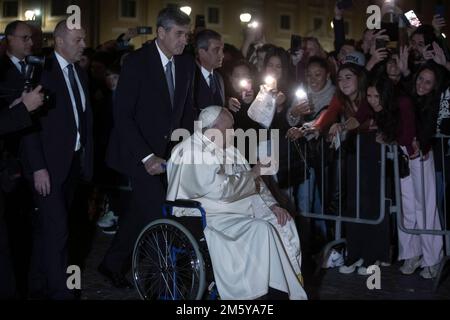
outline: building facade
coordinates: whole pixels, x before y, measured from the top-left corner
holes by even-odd
[[[241,47],[243,37],[243,30],[247,26],[239,21],[240,14],[248,12],[262,24],[268,42],[287,48],[289,47],[291,34],[298,34],[302,36],[314,36],[319,38],[326,51],[332,51],[334,36],[331,22],[334,15],[335,0],[81,0],[77,1],[63,0],[0,0],[0,30],[4,30],[7,23],[17,19],[25,20],[25,11],[30,10],[39,10],[40,14],[35,22],[41,26],[45,34],[50,37],[53,29],[57,22],[64,18],[67,6],[71,4],[80,5],[82,21],[87,30],[87,41],[89,45],[94,47],[101,43],[114,39],[129,28],[140,26],[151,26],[154,34],[146,35],[141,35],[133,39],[133,45],[137,48],[147,41],[155,37],[157,15],[160,9],[170,4],[182,6],[190,6],[192,10],[191,16],[194,23],[196,15],[203,15],[207,27],[217,31],[223,35],[225,42]],[[359,0],[353,2],[353,8],[344,14],[347,38],[360,39],[362,32],[366,27],[367,16],[366,11],[369,4],[380,4],[383,0]],[[435,3],[446,3],[447,13],[450,8],[450,0],[395,0],[397,5],[405,11],[414,9],[423,22],[431,22]]]

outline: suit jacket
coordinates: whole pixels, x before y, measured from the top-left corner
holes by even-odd
[[[174,57],[175,69],[175,81],[174,106],[172,107],[163,66],[155,42],[152,43],[130,54],[125,61],[120,77],[116,95],[116,101],[114,107],[114,125],[111,135],[107,153],[107,164],[112,168],[130,177],[141,177],[147,175],[142,160],[150,154],[154,154],[159,157],[167,159],[170,154],[171,144],[171,133],[178,128],[185,128],[192,132],[194,119],[193,112],[193,95],[192,88],[195,66],[192,56],[182,55]]]
[[[32,131],[23,137],[21,145],[21,157],[26,175],[41,169],[47,169],[52,182],[60,183],[64,182],[68,175],[74,155],[77,135],[77,128],[70,95],[60,66],[54,53],[46,61],[40,80],[40,83],[50,96],[50,101],[45,105],[35,123]],[[93,157],[92,114],[89,96],[87,74],[75,63],[75,69],[80,80],[86,99],[86,108],[83,116],[86,117],[86,142],[81,162],[84,178],[88,180],[92,177]]]
[[[0,109],[6,109],[16,98],[20,97],[24,89],[25,79],[13,63],[6,53],[0,57]],[[2,149],[7,150],[10,155],[18,156],[18,148],[20,141],[22,132],[19,130],[13,130],[17,131],[4,137],[5,142]]]
[[[215,79],[218,90],[214,95],[212,91],[201,71],[201,69],[198,65],[196,66],[195,83],[194,104],[197,114],[203,109],[209,106],[215,105],[220,106],[225,106],[225,93],[224,82],[222,76],[218,72],[214,72],[213,76]]]
[[[22,130],[32,125],[31,118],[24,104],[22,102],[10,109],[4,106],[0,112],[0,135]]]
[[[3,98],[1,99],[2,105],[6,104],[8,105],[13,102],[16,98],[20,97],[23,90],[24,89],[25,79],[7,55],[7,53],[0,57],[0,94]],[[7,95],[9,97],[3,97]]]

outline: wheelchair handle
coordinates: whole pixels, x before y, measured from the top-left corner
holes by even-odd
[[[202,206],[200,202],[192,200],[178,199],[174,201],[165,201],[164,205],[163,206],[163,214],[165,218],[169,215],[173,215],[173,208],[175,207],[196,209],[200,211],[202,219],[202,223],[203,229],[205,229],[207,225],[206,220],[206,213]]]

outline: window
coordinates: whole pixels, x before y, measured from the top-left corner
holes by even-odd
[[[18,16],[18,1],[3,1],[3,17],[7,18],[8,17],[14,17],[14,18]]]
[[[220,24],[220,9],[217,7],[208,7],[208,15],[207,13],[208,20],[208,24],[216,24],[214,25]]]
[[[136,18],[136,6],[137,8],[136,1],[134,0],[121,0],[121,17],[128,18]]]
[[[51,16],[63,16],[67,15],[67,7],[71,5],[71,1],[69,0],[52,0],[51,3]]]
[[[291,17],[288,15],[283,14],[281,15],[280,16],[280,29],[283,30],[291,30]]]

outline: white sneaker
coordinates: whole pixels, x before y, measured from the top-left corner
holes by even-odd
[[[420,272],[420,276],[425,279],[432,279],[437,277],[438,272],[440,264],[436,264],[436,265],[428,267],[424,267],[422,271]]]
[[[349,266],[342,265],[344,266],[339,267],[339,273],[345,274],[349,274],[354,272],[355,271],[357,267],[361,267],[364,261],[363,259],[360,259],[353,264]]]
[[[101,217],[97,222],[97,225],[102,228],[108,228],[113,226],[118,221],[118,217],[114,215],[114,213],[113,211],[109,211]]]
[[[400,269],[401,273],[406,274],[404,275],[409,275],[413,274],[416,270],[416,269],[420,267],[421,263],[421,258],[422,257],[418,256],[416,257],[415,257],[408,259],[405,260],[404,263]]]
[[[359,275],[366,276],[368,275],[367,270],[368,267],[360,266],[359,268],[358,266],[357,273]],[[380,261],[378,260],[372,265],[379,266],[380,266]]]
[[[332,268],[339,267],[344,265],[344,258],[341,253],[334,249],[332,249],[330,254],[327,260],[323,263],[322,268],[326,269],[328,268]]]

